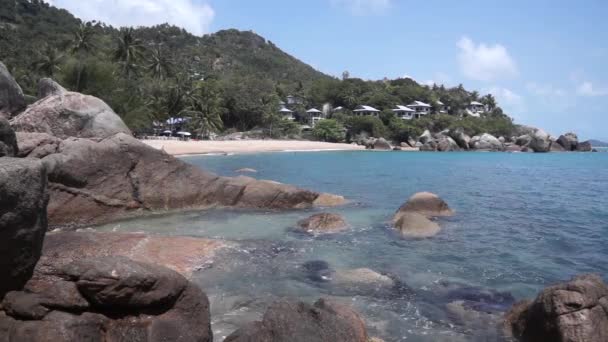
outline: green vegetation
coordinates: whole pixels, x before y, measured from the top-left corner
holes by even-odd
[[[337,121],[333,119],[326,119],[328,120],[323,120],[317,123],[312,132],[314,137],[319,140],[327,142],[341,142],[344,138],[344,127]]]
[[[352,77],[345,71],[340,79],[329,77],[283,52],[272,43],[252,32],[225,30],[199,38],[179,28],[169,25],[135,28],[114,28],[98,22],[83,23],[66,11],[55,8],[39,0],[0,0],[0,57],[28,94],[35,94],[37,81],[42,77],[52,77],[68,89],[96,96],[104,100],[136,131],[148,131],[154,122],[162,122],[171,117],[190,116],[190,130],[202,136],[225,130],[248,130],[260,128],[272,137],[300,135],[298,124],[284,121],[278,113],[279,102],[291,94],[303,101],[292,108],[298,114],[311,107],[320,108],[326,104],[345,108],[312,132],[317,139],[329,141],[342,140],[342,125],[348,129],[347,139],[363,132],[376,137],[382,136],[399,141],[416,136],[426,129],[437,130],[462,127],[470,135],[487,132],[508,137],[513,129],[511,119],[501,111],[492,95],[481,96],[476,92],[466,91],[463,87],[423,86],[410,79],[366,81]],[[423,101],[434,105],[439,99],[448,106],[450,115],[436,115],[406,122],[396,117],[390,110],[397,104],[409,104],[415,100]],[[484,103],[490,110],[483,118],[460,118],[466,107],[473,99]],[[385,110],[379,118],[360,118],[351,116],[353,110],[359,103]]]

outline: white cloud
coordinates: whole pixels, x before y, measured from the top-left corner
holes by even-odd
[[[208,4],[193,0],[73,0],[53,0],[49,3],[55,6],[67,9],[76,16],[84,20],[97,20],[115,26],[148,26],[158,24],[167,23],[181,27],[196,35],[201,35],[207,33],[215,15],[213,8]]]
[[[517,118],[519,113],[525,112],[526,110],[524,99],[522,96],[507,88],[496,86],[484,90],[485,93],[492,94],[496,99],[499,105],[508,113],[512,115]]]
[[[477,45],[469,38],[465,36],[458,41],[457,45],[460,50],[458,57],[462,73],[467,77],[474,80],[485,81],[491,81],[506,78],[514,77],[518,75],[518,69],[515,62],[509,54],[506,48],[500,44],[488,45],[481,43]]]
[[[554,86],[550,84],[539,84],[534,82],[530,82],[526,84],[526,89],[531,93],[537,96],[558,97],[565,96],[567,92],[562,89]]]
[[[331,0],[331,3],[335,6],[344,7],[353,14],[357,15],[378,14],[382,13],[389,9],[391,5],[391,0]]]
[[[598,87],[594,86],[591,82],[587,81],[586,81],[582,83],[577,87],[577,94],[584,96],[594,97],[595,96],[608,96],[608,87]]]

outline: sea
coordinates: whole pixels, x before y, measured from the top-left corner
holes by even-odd
[[[583,273],[596,273],[608,278],[608,153],[423,153],[357,151],[353,152],[294,152],[216,156],[183,156],[184,161],[224,176],[238,176],[237,170],[248,167],[258,171],[251,176],[292,184],[317,191],[343,195],[350,201],[344,208],[293,210],[287,212],[218,209],[150,216],[96,227],[101,231],[144,231],[155,234],[214,238],[237,242],[236,246],[218,254],[212,265],[202,265],[192,278],[210,297],[214,338],[220,341],[240,326],[260,318],[271,301],[286,297],[312,302],[321,297],[352,305],[365,319],[370,335],[389,341],[507,341],[500,324],[502,315],[517,301],[534,298],[542,288]],[[413,193],[429,190],[444,199],[456,213],[453,217],[437,219],[443,230],[435,237],[424,239],[404,239],[391,228],[390,218]],[[293,229],[299,220],[323,211],[342,214],[352,227],[347,232],[329,236],[312,236]],[[392,279],[392,286],[351,283],[335,285],[331,277],[339,272],[362,268],[370,269]]]

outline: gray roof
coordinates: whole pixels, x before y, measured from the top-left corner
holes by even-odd
[[[322,113],[321,111],[315,108],[312,108],[308,110],[307,113]]]
[[[379,112],[381,111],[370,106],[365,105],[361,105],[357,107],[358,108],[353,111],[355,112]]]
[[[479,102],[475,101],[472,101],[470,105],[479,106],[483,106],[483,104]]]
[[[286,108],[283,108],[278,111],[281,113],[292,113],[294,112]]]
[[[397,105],[395,110],[394,108],[393,111],[398,112],[402,111],[405,112],[414,112],[416,111],[406,106],[401,105]]]
[[[409,105],[407,106],[410,107],[430,107],[432,106],[428,104],[420,101],[415,101]]]

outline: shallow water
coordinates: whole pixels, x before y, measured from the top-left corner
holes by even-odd
[[[372,334],[388,341],[454,341],[501,340],[500,333],[493,323],[514,300],[535,296],[542,287],[580,273],[595,272],[607,277],[608,233],[608,153],[525,154],[521,153],[419,153],[363,152],[318,152],[313,153],[280,153],[249,155],[184,157],[186,161],[222,175],[233,176],[238,168],[258,169],[257,178],[270,179],[320,191],[342,194],[352,201],[349,205],[330,211],[342,214],[353,227],[349,232],[329,237],[313,237],[297,233],[292,228],[296,222],[318,210],[278,212],[215,210],[147,217],[103,226],[99,230],[144,231],[161,234],[209,237],[240,241],[238,246],[217,257],[213,266],[196,274],[193,279],[204,288],[212,302],[213,329],[219,341],[242,323],[258,318],[270,301],[284,295],[311,301],[323,296],[350,303],[364,315]],[[433,239],[404,240],[395,235],[387,223],[394,211],[412,194],[419,191],[432,191],[444,198],[457,213],[454,217],[441,219],[442,232]],[[401,285],[391,288],[339,287],[315,278],[303,265],[314,260],[324,260],[332,270],[369,268],[398,280]],[[453,302],[463,303],[469,310],[463,315]]]

